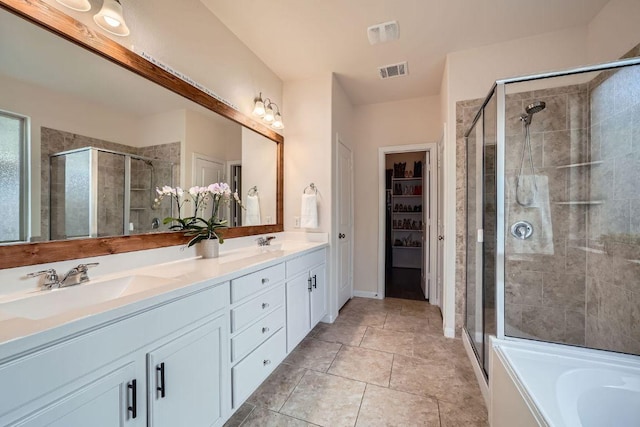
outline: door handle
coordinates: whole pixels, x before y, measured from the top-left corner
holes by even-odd
[[[156,367],[156,371],[160,374],[159,386],[156,387],[156,390],[160,392],[160,396],[161,398],[165,398],[165,366],[164,362],[161,363],[161,364]]]
[[[339,233],[339,239],[342,239],[346,237],[347,236],[343,233]]]
[[[132,413],[131,414],[131,418],[134,419],[137,417],[137,383],[136,379],[133,379],[127,386],[128,389],[131,390],[131,405],[127,407],[127,410]]]

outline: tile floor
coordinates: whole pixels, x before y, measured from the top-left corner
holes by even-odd
[[[334,324],[320,323],[298,346],[234,415],[224,426],[228,427],[338,426],[439,426],[443,427],[488,426],[486,408],[469,361],[460,340],[447,339],[442,336],[442,323],[439,310],[426,302],[388,298],[384,300],[354,298],[344,306]]]

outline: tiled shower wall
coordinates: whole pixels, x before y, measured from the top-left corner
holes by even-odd
[[[59,222],[57,230],[64,230],[64,214],[50,216],[50,172],[49,155],[56,153],[90,146],[118,152],[158,159],[164,161],[154,163],[155,170],[153,187],[149,187],[151,175],[144,170],[150,168],[142,161],[132,161],[132,188],[142,188],[140,182],[145,181],[146,191],[132,191],[132,207],[146,207],[132,210],[129,217],[134,229],[132,234],[152,231],[151,225],[153,217],[158,217],[162,228],[162,219],[170,214],[170,207],[164,205],[157,210],[152,210],[153,191],[156,187],[176,182],[179,175],[179,167],[169,168],[164,162],[169,161],[179,165],[180,157],[180,146],[179,142],[139,148],[97,139],[58,130],[42,127],[41,132],[41,236],[40,240],[57,239],[64,238],[64,235],[50,234],[50,218]],[[100,152],[98,177],[100,193],[98,198],[99,236],[122,235],[124,172],[124,156]],[[65,203],[53,203],[54,206],[61,206]]]
[[[547,108],[534,116],[531,128],[531,138],[536,175],[548,177],[549,217],[539,216],[534,227],[546,227],[554,233],[544,250],[529,252],[515,245],[507,232],[505,273],[506,331],[508,335],[640,354],[640,221],[633,215],[640,209],[640,69],[625,69],[603,75],[583,84],[507,95],[506,196],[507,229],[516,217],[531,215],[531,211],[517,206],[514,199],[515,179],[521,158],[524,139],[520,116],[529,102],[546,101]],[[458,103],[458,234],[456,315],[459,320],[464,313],[464,289],[466,240],[464,203],[465,191],[465,146],[462,134],[469,126],[482,101],[474,100]],[[578,163],[600,162],[592,165],[561,167]]]

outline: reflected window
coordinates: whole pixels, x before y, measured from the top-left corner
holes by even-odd
[[[0,206],[2,206],[2,221],[0,221],[0,243],[27,241],[27,212],[26,208],[27,180],[27,135],[26,130],[27,118],[10,113],[0,111]]]

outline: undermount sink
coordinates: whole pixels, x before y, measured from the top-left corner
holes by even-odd
[[[259,253],[273,252],[277,251],[282,250],[284,244],[280,243],[273,243],[268,245],[262,246],[258,246],[258,249],[257,247]]]
[[[175,280],[144,275],[135,275],[101,281],[92,281],[85,284],[58,289],[40,291],[20,299],[0,303],[0,312],[11,316],[37,320],[48,318],[72,310],[87,307],[148,290],[160,286],[172,283]]]

